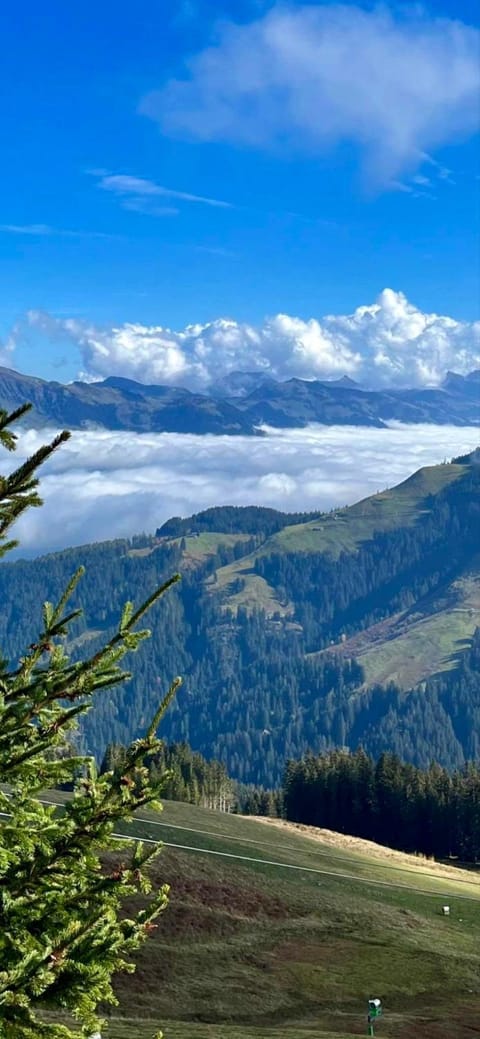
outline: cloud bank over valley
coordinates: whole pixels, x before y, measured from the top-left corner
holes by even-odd
[[[347,504],[401,481],[422,465],[437,463],[478,446],[479,428],[395,425],[386,430],[312,426],[294,431],[269,431],[267,438],[199,436],[172,434],[145,434],[77,431],[44,467],[40,485],[45,507],[28,512],[15,527],[21,543],[20,554],[31,556],[73,545],[153,531],[171,515],[188,515],[211,506],[257,504],[287,511],[324,510]],[[47,433],[30,430],[22,435],[15,456],[8,458],[11,470],[47,440]]]

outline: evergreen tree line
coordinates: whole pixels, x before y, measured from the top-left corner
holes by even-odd
[[[435,764],[424,770],[403,762],[393,753],[383,753],[376,761],[361,748],[353,752],[337,750],[323,755],[307,755],[299,761],[287,763],[282,790],[284,811],[287,819],[371,840],[396,849],[442,859],[452,856],[464,862],[480,862],[480,767],[471,763],[451,773]]]
[[[147,758],[145,762],[152,783],[161,784],[161,791],[163,799],[184,802],[221,811],[232,811],[238,809],[238,801],[235,781],[229,778],[225,766],[217,760],[208,761],[200,754],[191,750],[185,743],[164,744],[155,755]],[[128,749],[120,744],[108,744],[101,766],[101,774],[108,772],[123,773]]]
[[[394,753],[382,753],[377,760],[360,748],[353,752],[338,749],[319,755],[307,754],[298,761],[288,761],[281,786],[271,790],[251,784],[239,784],[230,778],[224,765],[216,760],[209,761],[183,743],[164,744],[159,751],[146,761],[151,781],[157,783],[161,780],[161,791],[163,799],[186,802],[216,810],[256,816],[278,817],[370,840],[395,849],[442,859],[452,857],[468,862],[480,861],[480,767],[471,763],[452,773],[434,763],[424,770],[404,762]],[[117,743],[107,747],[100,773],[112,771],[121,775],[125,767],[127,749]]]
[[[225,765],[217,760],[208,760],[199,753],[194,751],[185,743],[163,743],[162,748],[145,762],[152,783],[160,784],[162,799],[183,802],[225,812],[273,817],[281,817],[283,813],[283,795],[281,789],[270,790],[250,784],[241,784],[229,777]],[[101,764],[100,773],[114,772],[121,775],[125,767],[127,749],[121,744],[109,744]]]
[[[265,538],[287,526],[306,522],[317,517],[319,512],[283,513],[275,509],[255,506],[220,506],[207,509],[188,518],[172,517],[156,530],[156,537],[179,537],[189,534],[221,531],[227,533],[260,535]]]

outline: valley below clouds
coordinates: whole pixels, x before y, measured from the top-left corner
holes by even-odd
[[[155,531],[166,519],[174,515],[186,516],[212,506],[228,504],[269,506],[286,511],[320,511],[346,505],[401,481],[423,465],[435,464],[479,446],[480,429],[472,427],[391,424],[388,429],[312,426],[296,430],[269,430],[263,438],[173,434],[135,434],[130,432],[74,431],[71,440],[56,453],[43,469],[40,488],[45,504],[41,510],[32,510],[17,523],[16,533],[22,545],[15,555],[30,557],[65,547]],[[21,435],[16,456],[8,458],[10,471],[50,438],[53,431],[28,430]]]

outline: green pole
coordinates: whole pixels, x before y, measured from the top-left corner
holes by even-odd
[[[367,1032],[368,1036],[373,1037],[375,1036],[374,1027],[375,1020],[382,1014],[382,1007],[381,1002],[378,998],[374,1000],[369,1000],[367,1020],[368,1028]]]

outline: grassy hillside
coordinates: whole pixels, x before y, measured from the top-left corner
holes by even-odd
[[[378,493],[348,507],[336,510],[325,516],[298,527],[284,527],[271,541],[285,551],[306,551],[325,552],[336,559],[342,551],[354,552],[359,544],[372,538],[374,534],[401,526],[410,526],[428,511],[427,499],[456,481],[465,473],[465,465],[446,464],[422,468],[396,487]]]
[[[195,567],[198,563],[216,555],[221,548],[229,548],[245,541],[245,536],[241,534],[234,534],[219,532],[205,532],[201,533],[188,534],[184,537],[168,538],[168,544],[172,547],[181,548],[181,555],[183,568]],[[128,551],[129,558],[145,558],[153,553],[163,546],[165,539],[161,538],[150,545],[140,548],[133,548]]]
[[[395,682],[399,687],[408,690],[431,676],[455,668],[465,649],[470,643],[475,630],[480,624],[480,557],[475,557],[468,569],[439,593],[419,601],[412,607],[378,624],[369,627],[334,647],[334,651],[357,658],[364,668],[366,684]]]
[[[391,680],[404,689],[409,689],[430,676],[456,667],[463,650],[469,645],[474,631],[480,624],[480,568],[476,568],[451,586],[449,601],[435,602],[416,609],[413,616],[404,613],[394,625],[386,628],[383,636],[378,643],[373,640],[371,631],[365,632],[365,647],[358,652],[358,659],[364,668],[367,683],[379,682],[384,684]]]
[[[211,592],[222,597],[225,607],[235,610],[241,606],[249,610],[261,608],[269,615],[279,614],[286,619],[294,613],[293,603],[280,598],[264,578],[254,572],[255,561],[263,555],[296,553],[323,554],[337,560],[342,553],[355,553],[361,545],[383,532],[412,526],[431,509],[432,498],[465,476],[466,466],[461,464],[443,464],[421,469],[395,488],[386,490],[357,503],[305,523],[285,527],[271,536],[258,548],[245,557],[219,569],[209,587]],[[434,597],[428,597],[382,623],[367,628],[348,640],[341,652],[358,658],[364,668],[367,683],[387,683],[391,680],[407,690],[431,675],[456,666],[460,652],[469,642],[480,621],[480,559],[475,559],[466,571]]]
[[[259,605],[269,614],[290,612],[288,605],[277,600],[273,591],[264,580],[262,587],[252,569],[256,558],[273,553],[303,552],[308,553],[324,553],[333,559],[338,559],[342,552],[353,553],[361,543],[371,540],[377,533],[412,525],[429,510],[428,496],[437,494],[464,475],[467,467],[455,463],[422,468],[395,488],[382,491],[351,506],[339,509],[303,524],[287,526],[267,539],[258,549],[243,558],[217,570],[216,581],[211,590],[226,596],[230,607],[242,605],[249,609]],[[241,592],[234,595],[229,594],[231,587],[240,577],[245,584]]]
[[[129,829],[137,834],[184,847],[165,847],[155,869],[157,878],[171,883],[171,901],[157,932],[140,954],[137,975],[121,978],[117,986],[124,1018],[116,1011],[107,1034],[113,1039],[150,1036],[161,1025],[167,1039],[344,1039],[365,1033],[365,1001],[376,994],[384,1000],[385,1014],[377,1033],[390,1039],[468,1037],[478,1025],[480,951],[477,943],[480,924],[480,877],[330,834],[310,836],[298,829],[216,813],[182,804],[166,803],[162,817],[146,812]],[[451,918],[442,917],[442,904],[451,905]]]

